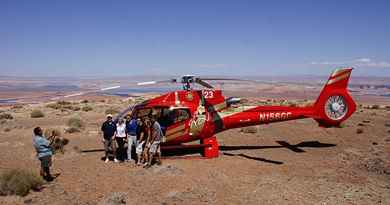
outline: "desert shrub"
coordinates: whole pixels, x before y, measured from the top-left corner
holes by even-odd
[[[358,134],[359,134],[363,133],[363,129],[359,128],[356,130],[357,135]]]
[[[45,128],[44,134],[46,137],[55,136],[60,137],[62,134],[60,130],[56,128],[47,128],[46,130]]]
[[[99,205],[119,205],[126,204],[126,194],[118,192],[114,192],[109,196],[108,196],[101,201],[100,201]]]
[[[24,170],[20,169],[10,169],[12,170],[7,170],[0,175],[0,195],[13,195],[26,196],[29,192],[31,190],[40,190],[43,184],[43,181],[40,176],[37,175],[29,171]]]
[[[344,128],[347,127],[345,123],[341,123],[336,127],[340,128]]]
[[[5,127],[4,132],[10,132],[11,130],[11,128],[6,128]]]
[[[63,106],[67,105],[71,105],[73,103],[66,101],[58,101],[57,104]]]
[[[75,111],[79,111],[81,108],[78,106],[73,105],[71,102],[65,101],[58,101],[58,102],[47,104],[46,107],[58,110],[58,109],[62,111],[69,110]]]
[[[89,112],[87,111],[91,111],[94,109],[90,106],[86,105],[87,106],[82,107],[82,111]]]
[[[112,114],[113,115],[119,113],[119,110],[116,108],[108,108],[105,112],[105,114]]]
[[[22,109],[23,107],[23,105],[15,104],[17,105],[14,105],[10,108],[13,109]]]
[[[64,147],[69,143],[69,140],[66,138],[59,137],[55,137],[52,142],[51,146],[53,149],[55,155],[56,153],[61,152],[63,155],[65,151]]]
[[[84,126],[84,124],[82,120],[79,116],[73,116],[75,117],[71,117],[67,122],[67,125],[71,128],[75,128],[79,130],[83,128]]]
[[[55,103],[50,103],[46,105],[46,107],[54,109],[60,109],[61,107],[59,104]]]
[[[34,109],[36,110],[32,110],[31,115],[30,113],[31,118],[39,118],[44,117],[44,113],[40,110]]]
[[[0,119],[12,120],[13,118],[13,116],[11,114],[7,113],[1,113],[0,115]]]
[[[89,101],[85,99],[86,100],[82,100],[80,103],[81,103],[85,104],[89,102]]]
[[[379,109],[381,107],[379,105],[375,104],[371,106],[371,109]]]
[[[78,128],[73,127],[69,127],[65,129],[65,132],[68,133],[74,133],[82,131]]]
[[[71,110],[76,111],[78,111],[82,109],[78,106],[74,106],[74,108],[73,106]]]
[[[253,126],[249,126],[251,127],[247,127],[241,128],[241,132],[246,133],[253,133],[251,134],[256,133],[257,133],[258,129],[257,131],[257,127]]]

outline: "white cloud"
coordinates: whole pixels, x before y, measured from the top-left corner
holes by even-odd
[[[343,61],[338,61],[340,62],[334,61],[324,61],[316,62],[316,61],[309,63],[312,65],[323,65],[342,66],[349,66],[367,68],[390,68],[390,62],[382,61],[375,61],[370,58],[364,57],[362,58],[358,58],[353,60]]]
[[[367,63],[371,62],[371,59],[369,58],[359,58],[355,60],[356,62]]]

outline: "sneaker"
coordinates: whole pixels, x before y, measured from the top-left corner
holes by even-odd
[[[51,176],[47,176],[43,178],[48,182],[51,182],[55,179]]]
[[[117,159],[115,158],[114,158],[114,162],[117,163],[121,162]]]
[[[143,168],[147,169],[151,167],[151,165],[149,164],[145,164],[147,165],[143,166]]]
[[[109,161],[109,159],[107,157],[105,160],[105,163],[108,163]]]

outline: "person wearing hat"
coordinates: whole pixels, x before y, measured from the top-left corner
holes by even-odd
[[[106,117],[107,120],[102,124],[101,130],[103,133],[103,138],[102,140],[104,144],[105,156],[105,163],[108,163],[109,161],[109,155],[110,149],[113,151],[114,159],[115,162],[118,162],[117,157],[116,159],[115,146],[114,141],[116,133],[116,124],[113,122],[111,113],[110,115],[109,113]]]

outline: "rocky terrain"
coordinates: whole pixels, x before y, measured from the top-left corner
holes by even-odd
[[[61,108],[56,108],[45,103],[17,106],[2,106],[0,116],[11,115],[0,120],[0,173],[13,168],[27,169],[39,173],[39,162],[36,158],[31,142],[33,127],[40,126],[46,129],[56,129],[62,131],[69,129],[66,121],[76,116],[82,120],[81,132],[67,133],[61,135],[70,140],[63,154],[59,153],[54,156],[53,171],[61,175],[53,182],[45,185],[40,192],[31,191],[26,197],[10,196],[0,196],[0,204],[190,204],[390,204],[390,116],[389,103],[376,107],[371,104],[361,105],[355,114],[339,128],[321,128],[311,119],[300,120],[254,127],[249,131],[245,129],[237,129],[224,132],[218,135],[220,146],[220,157],[206,160],[193,155],[189,158],[168,158],[163,160],[163,165],[145,169],[126,163],[105,163],[100,159],[103,155],[99,129],[107,110],[119,110],[128,106],[128,102],[119,97],[96,97],[87,101],[74,100],[71,104]],[[32,110],[41,110],[45,117],[31,118]],[[92,110],[85,111],[84,106],[90,106]],[[249,103],[260,101],[254,97]]]

